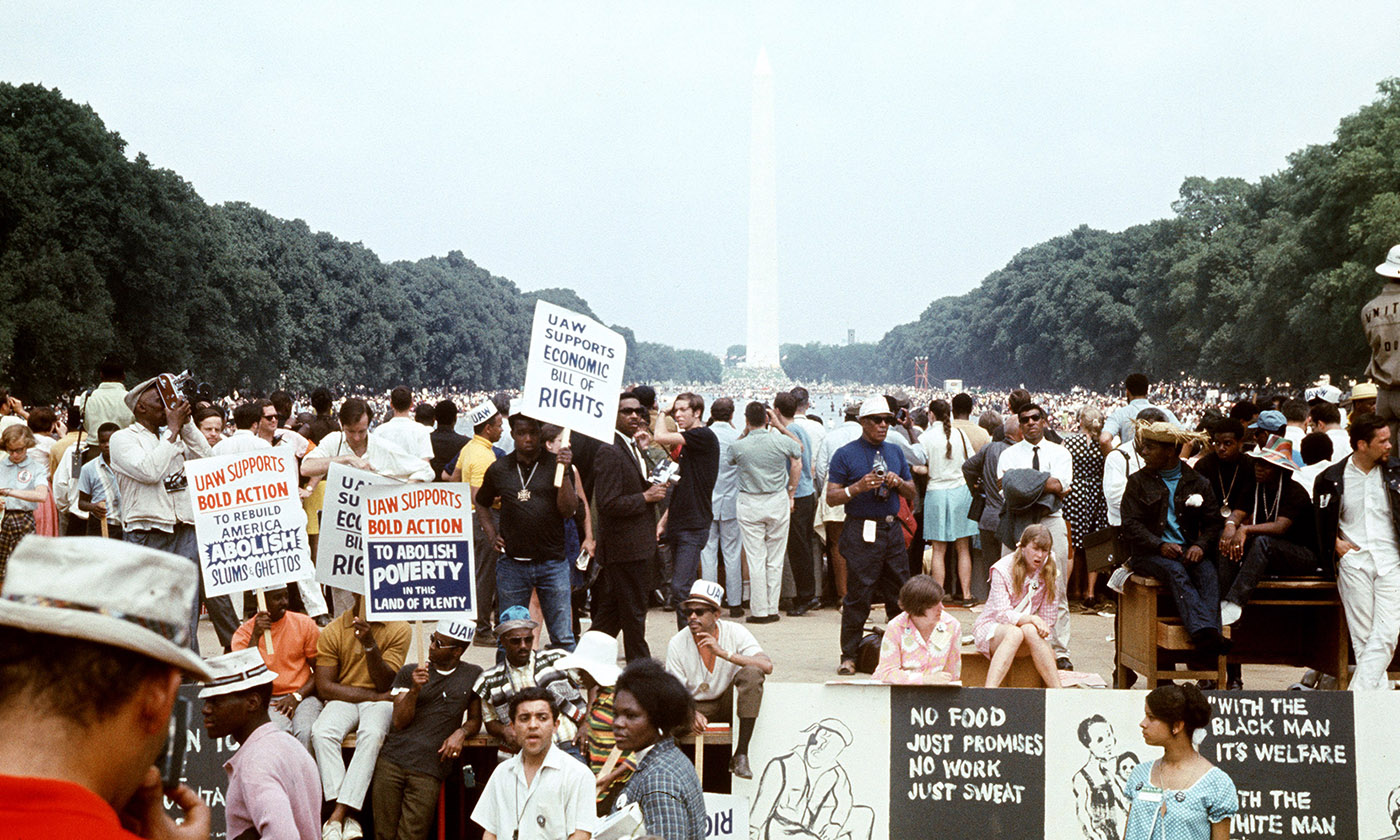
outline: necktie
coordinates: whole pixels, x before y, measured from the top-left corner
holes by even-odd
[[[632,444],[633,451],[638,461],[639,468],[644,478],[648,478],[648,460],[638,444],[634,441]]]
[[[1039,447],[1038,445],[1033,447],[1033,454],[1032,469],[1036,470],[1040,470]]]

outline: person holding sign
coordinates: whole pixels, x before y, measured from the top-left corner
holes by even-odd
[[[1054,649],[1051,644],[1058,601],[1058,572],[1050,529],[1043,525],[1033,523],[1023,530],[1016,550],[992,566],[988,600],[973,627],[976,648],[990,660],[985,687],[998,687],[1006,676],[1014,659],[1029,655],[1046,686],[1052,688],[1061,687]]]
[[[283,585],[265,590],[266,610],[258,612],[235,632],[231,646],[234,651],[256,649],[276,677],[273,683],[270,719],[282,731],[291,733],[310,752],[312,727],[323,705],[316,693],[314,666],[317,655],[320,630],[315,621],[305,614],[289,611],[290,594],[287,587]]]
[[[429,482],[433,478],[432,469],[427,460],[403,451],[382,437],[369,434],[370,408],[363,399],[351,397],[345,400],[338,412],[342,430],[329,433],[322,439],[315,452],[301,462],[301,475],[312,478],[325,475],[331,462],[343,463],[354,468],[373,471],[382,475],[418,482]]]
[[[494,551],[502,553],[497,562],[496,590],[501,610],[529,604],[532,591],[537,593],[553,647],[573,650],[575,642],[571,617],[572,590],[569,563],[565,555],[565,521],[573,516],[578,504],[576,486],[571,469],[572,449],[561,446],[557,456],[544,448],[539,421],[517,413],[510,418],[514,450],[490,465],[475,496],[476,509],[485,510],[500,502],[499,529],[489,516],[480,520]],[[555,488],[556,463],[565,467],[565,479]]]
[[[320,834],[320,782],[315,763],[306,751],[269,718],[269,706],[277,674],[269,670],[262,657],[252,650],[246,649],[210,659],[209,668],[214,677],[200,693],[205,730],[212,739],[231,737],[241,745],[225,766],[229,776],[225,811],[227,840],[258,838],[262,840],[317,840]]]
[[[461,663],[462,655],[471,644],[475,631],[471,623],[440,620],[430,640],[426,662],[405,664],[395,677],[393,688],[393,726],[380,751],[373,784],[373,808],[376,837],[386,840],[425,840],[434,817],[443,780],[458,763],[466,740],[476,735],[482,726],[480,700],[472,688],[482,671],[479,666]]]
[[[171,716],[184,674],[209,680],[209,666],[188,648],[188,616],[197,606],[198,576],[186,558],[146,547],[94,537],[47,538],[30,536],[13,552],[0,598],[0,765],[0,834],[8,838],[60,838],[64,840],[130,840],[141,837],[169,840],[206,840],[210,830],[211,810],[190,787],[178,783],[178,771],[164,780],[156,765],[168,739]],[[162,787],[184,815],[180,825],[167,815],[162,804]]]
[[[312,730],[312,741],[326,801],[335,805],[323,828],[323,840],[356,840],[364,835],[352,812],[358,812],[369,789],[379,750],[390,728],[393,711],[390,689],[398,670],[403,666],[410,646],[411,630],[406,622],[367,622],[361,616],[363,596],[356,594],[354,608],[342,614],[321,632],[315,673],[317,694],[326,703]],[[347,768],[342,756],[342,741],[351,730],[358,733],[354,755]]]
[[[473,488],[470,496],[474,499],[476,489],[481,487],[486,471],[497,458],[495,446],[503,434],[503,419],[496,406],[490,399],[484,399],[469,410],[468,419],[473,428],[473,436],[460,450],[450,476],[450,481],[467,482]],[[488,517],[495,523],[499,516],[498,509],[488,508],[477,509],[473,500],[473,555],[476,567],[476,592],[479,606],[477,613],[477,644],[495,645],[495,639],[492,627],[492,616],[496,611],[496,568],[498,551],[494,546],[494,538],[488,539],[483,523]]]
[[[1145,744],[1164,748],[1163,759],[1140,764],[1133,770],[1123,789],[1129,804],[1124,840],[1229,840],[1231,816],[1239,810],[1238,794],[1231,777],[1197,752],[1211,716],[1211,706],[1197,687],[1189,684],[1160,686],[1148,694],[1140,727]]]

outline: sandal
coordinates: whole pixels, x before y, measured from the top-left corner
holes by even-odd
[[[854,661],[850,660],[842,660],[836,672],[838,675],[845,676],[852,676],[856,674],[856,665]]]

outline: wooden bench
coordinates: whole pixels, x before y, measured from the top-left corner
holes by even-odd
[[[1002,683],[1002,687],[1046,688],[1045,684],[1030,656],[1014,658],[1011,668]],[[962,652],[961,681],[963,686],[985,686],[991,660],[976,650]]]
[[[693,743],[695,752],[694,759],[697,774],[703,790],[704,780],[704,751],[706,744],[719,745],[730,745],[732,741],[732,730],[730,724],[724,723],[710,723],[703,733],[683,736],[678,739],[678,743]]]
[[[1343,607],[1334,581],[1311,577],[1307,578],[1267,579],[1260,582],[1243,610],[1240,620],[1232,627],[1234,643],[1228,657],[1229,663],[1294,665],[1313,669],[1336,677],[1338,689],[1345,689],[1349,681],[1349,639]]]
[[[1213,671],[1190,667],[1193,660],[1200,660],[1204,657],[1191,642],[1179,618],[1169,589],[1150,577],[1134,574],[1126,582],[1115,621],[1115,688],[1127,685],[1127,672],[1131,670],[1144,677],[1148,689],[1156,688],[1159,681],[1175,679],[1214,679],[1217,687],[1223,689],[1226,683],[1226,656],[1216,655]],[[1187,664],[1187,669],[1177,669],[1177,664]],[[1231,636],[1231,628],[1226,628],[1226,637]]]

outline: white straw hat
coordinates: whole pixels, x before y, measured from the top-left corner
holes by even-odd
[[[262,656],[256,648],[247,648],[205,660],[211,677],[198,695],[200,699],[232,693],[274,682],[278,674],[268,669]]]

